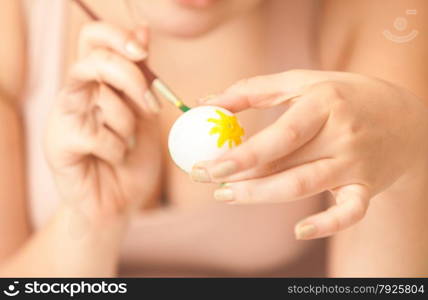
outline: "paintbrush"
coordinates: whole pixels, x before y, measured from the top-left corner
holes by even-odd
[[[157,91],[168,101],[184,112],[188,111],[190,108],[183,103],[178,96],[176,96],[174,92],[142,61],[136,62],[136,64],[144,75],[147,81],[148,85]],[[101,19],[81,0],[72,0],[94,21],[100,21]]]

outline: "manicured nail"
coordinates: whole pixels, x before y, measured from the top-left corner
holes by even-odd
[[[193,168],[192,169],[190,175],[192,180],[196,182],[205,182],[203,183],[211,182],[211,179],[206,169],[205,168],[195,167]]]
[[[233,161],[224,161],[226,162],[222,162],[217,165],[213,166],[209,171],[209,172],[213,178],[220,178],[225,177],[234,173],[237,169],[237,164]]]
[[[316,227],[312,224],[304,224],[300,225],[297,225],[295,232],[296,239],[300,240],[301,239],[306,239],[310,238],[314,236],[316,232]]]
[[[125,49],[129,55],[130,54],[134,59],[141,60],[145,58],[146,58],[147,54],[145,50],[137,43],[133,41],[128,41],[125,45]]]
[[[160,112],[160,105],[157,99],[150,90],[147,90],[144,95],[144,97],[146,101],[148,107],[152,112],[156,114]]]
[[[214,194],[214,198],[219,201],[224,201],[226,202],[233,201],[235,198],[233,190],[227,187],[225,187],[215,190]]]

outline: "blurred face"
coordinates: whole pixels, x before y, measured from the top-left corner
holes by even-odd
[[[184,37],[192,37],[201,35],[215,28],[230,19],[246,12],[252,9],[264,0],[128,0],[134,16],[141,18],[148,22],[151,28],[172,35]]]

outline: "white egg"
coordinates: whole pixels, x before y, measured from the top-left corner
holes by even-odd
[[[214,160],[231,148],[240,144],[244,132],[233,113],[223,108],[214,106],[201,106],[191,109],[180,116],[173,125],[169,133],[168,144],[170,154],[176,165],[186,172],[190,172],[194,164],[201,161]]]

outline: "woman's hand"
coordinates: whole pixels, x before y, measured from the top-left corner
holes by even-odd
[[[160,153],[157,148],[158,136],[155,114],[159,111],[159,104],[149,90],[142,73],[134,63],[145,58],[148,36],[146,28],[139,28],[131,32],[99,22],[87,25],[81,32],[79,44],[79,61],[72,67],[66,84],[55,103],[49,120],[45,142],[46,155],[63,199],[67,200],[85,210],[86,215],[95,215],[102,218],[124,212],[128,212],[131,207],[139,206],[153,196],[160,176]]]
[[[237,83],[217,97],[203,104],[218,105],[235,112],[251,108],[266,108],[282,104],[288,109],[276,122],[252,137],[238,147],[231,150],[215,161],[198,163],[192,171],[193,180],[205,182],[229,182],[215,192],[215,198],[232,203],[260,203],[296,200],[326,191],[331,191],[337,203],[327,210],[303,220],[296,227],[296,237],[302,239],[325,237],[348,227],[360,220],[365,214],[371,198],[392,185],[411,170],[427,161],[428,110],[422,101],[408,91],[383,81],[351,73],[294,70],[280,74],[257,77]]]

